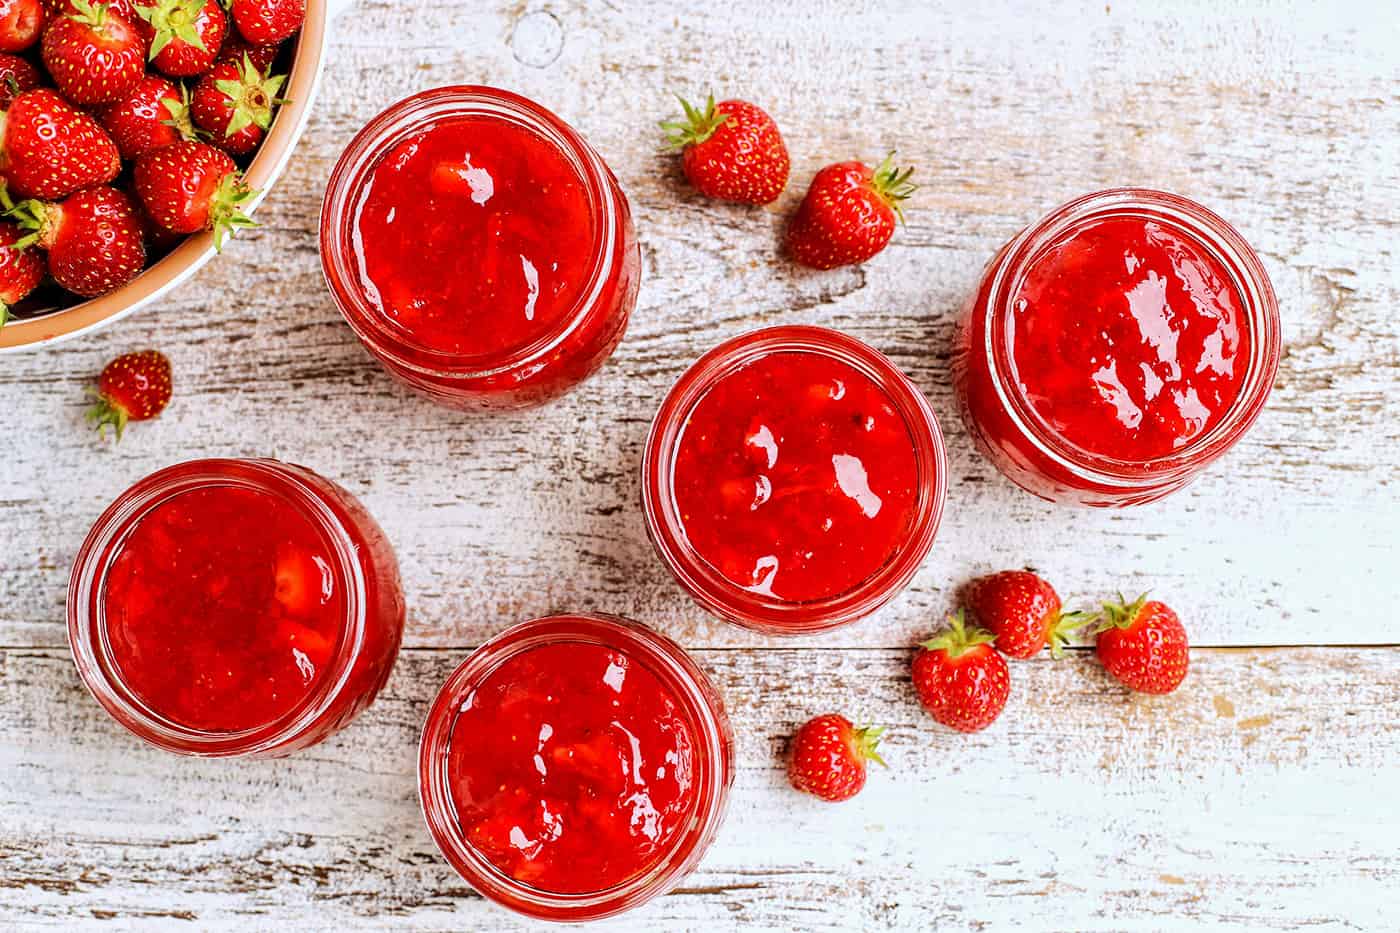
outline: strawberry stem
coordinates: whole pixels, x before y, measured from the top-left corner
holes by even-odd
[[[1120,591],[1117,602],[1104,602],[1101,616],[1103,620],[1095,630],[1097,634],[1114,628],[1123,629],[1130,628],[1136,621],[1139,613],[1146,602],[1148,593],[1144,593],[1132,602],[1128,602]]]
[[[901,203],[911,197],[919,187],[908,181],[915,169],[911,166],[900,171],[894,164],[895,151],[891,151],[874,171],[871,187],[894,211],[903,225],[905,221]]]
[[[1103,613],[1091,611],[1061,612],[1051,625],[1048,634],[1049,647],[1053,658],[1062,658],[1072,635],[1099,619]]]
[[[661,128],[667,132],[669,149],[679,149],[705,142],[728,120],[727,114],[717,114],[713,93],[708,95],[704,111],[700,111],[679,95],[676,95],[684,111],[684,119],[677,121],[665,121],[660,123]]]
[[[878,747],[885,728],[871,725],[855,729],[854,733],[858,751],[862,758],[874,761],[884,767],[889,767],[878,751]]]
[[[105,438],[106,427],[110,425],[114,427],[116,441],[120,442],[129,417],[127,410],[121,406],[113,403],[95,390],[89,389],[87,393],[97,401],[86,411],[86,419],[93,424],[100,435]]]
[[[240,229],[258,226],[256,222],[250,219],[242,210],[242,205],[255,196],[257,191],[248,187],[239,172],[233,171],[224,176],[211,199],[209,211],[209,224],[213,234],[216,251],[221,252],[225,238]]]
[[[994,643],[995,637],[991,632],[976,626],[967,626],[965,622],[965,612],[960,609],[948,617],[950,628],[926,642],[921,643],[921,647],[933,651],[941,650],[946,652],[949,658],[956,659],[977,645]]]

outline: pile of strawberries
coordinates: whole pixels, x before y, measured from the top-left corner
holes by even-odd
[[[857,160],[827,165],[815,175],[801,204],[786,229],[786,246],[790,257],[803,265],[822,270],[865,262],[883,250],[891,240],[897,221],[903,221],[901,204],[917,189],[909,180],[913,170],[895,168],[892,153],[874,170]],[[681,99],[684,118],[662,123],[674,148],[682,149],[682,168],[688,180],[704,195],[720,200],[764,206],[778,199],[786,187],[790,171],[790,157],[776,123],[764,110],[740,99],[715,102],[711,94],[703,111]]]
[[[0,192],[0,326],[9,315],[9,307],[29,295],[48,275],[61,288],[87,299],[125,284],[144,268],[150,255],[168,248],[183,235],[212,229],[217,247],[229,231],[252,224],[240,209],[253,195],[233,157],[252,154],[271,123],[284,77],[270,74],[283,43],[302,27],[306,0],[229,0],[227,11],[218,0],[8,0],[0,10]]]
[[[962,733],[984,730],[1002,713],[1010,693],[1010,672],[1005,657],[1027,660],[1049,646],[1054,657],[1061,657],[1072,633],[1093,626],[1097,656],[1109,673],[1130,689],[1149,694],[1170,694],[1184,681],[1190,660],[1187,636],[1177,614],[1163,603],[1142,598],[1105,603],[1100,612],[1063,612],[1059,596],[1049,583],[1029,571],[1005,571],[975,580],[966,590],[966,606],[981,626],[969,625],[962,610],[950,617],[948,629],[922,644],[912,663],[912,681],[921,704],[939,722]],[[884,764],[877,751],[880,729],[855,727],[844,717],[830,713],[807,722],[793,739],[788,778],[795,787],[829,801],[849,800],[865,785],[867,759]]]

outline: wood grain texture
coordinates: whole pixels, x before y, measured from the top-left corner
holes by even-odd
[[[921,717],[903,680],[904,646],[935,627],[962,581],[985,570],[1034,565],[1073,602],[1150,588],[1177,606],[1197,645],[1400,644],[1400,536],[1400,17],[1381,3],[1231,1],[944,4],[806,0],[788,17],[763,4],[600,0],[486,2],[366,0],[338,24],[317,110],[284,178],[257,215],[263,223],[157,308],[49,353],[0,357],[7,422],[0,449],[0,924],[290,928],[373,926],[512,930],[526,927],[477,900],[434,853],[416,814],[411,758],[426,701],[464,650],[516,620],[560,609],[619,611],[694,647],[725,690],[745,739],[731,816],[718,844],[686,887],[615,929],[959,929],[1020,923],[1035,929],[1393,927],[1400,908],[1400,854],[1395,843],[1399,656],[1395,649],[1202,650],[1184,693],[1165,702],[1124,698],[1087,662],[1017,666],[1017,699],[997,727],[972,740],[937,732]],[[397,545],[410,603],[409,646],[386,696],[343,736],[283,763],[193,763],[137,747],[78,688],[63,644],[67,567],[92,520],[125,486],[158,467],[197,456],[272,455],[309,465],[359,493]],[[947,368],[952,321],[987,258],[1023,225],[1067,197],[1117,183],[1165,187],[1199,199],[1233,221],[1261,253],[1279,294],[1287,345],[1273,397],[1251,434],[1194,487],[1157,505],[1126,512],[1068,511],[1022,495],[974,454],[956,417]],[[553,107],[598,147],[630,196],[644,248],[644,286],[626,341],[600,376],[546,410],[489,419],[436,410],[390,382],[357,344],[324,291],[314,242],[321,189],[339,151],[373,112],[420,88],[462,82],[498,83]],[[908,591],[874,618],[796,647],[705,619],[666,577],[642,531],[636,479],[641,442],[660,397],[689,362],[720,340],[760,325],[798,322],[837,326],[889,353],[928,394],[948,438],[951,492],[934,552]],[[865,267],[819,274],[793,269],[777,255],[782,224],[820,164],[897,148],[923,186],[890,250]],[[689,192],[654,127],[673,110],[667,92],[711,89],[760,101],[782,125],[795,162],[791,190],[767,210],[713,205]],[[826,810],[784,791],[775,753],[798,720],[830,707],[892,723],[898,768],[850,806]],[[112,354],[154,344],[173,358],[178,397],[165,416],[111,448],[83,430],[83,388]]]
[[[1014,665],[1015,702],[990,730],[969,738],[935,726],[914,703],[904,650],[702,650],[696,656],[726,698],[738,735],[738,775],[726,824],[701,866],[679,891],[603,927],[618,930],[714,930],[736,925],[767,930],[981,929],[1018,919],[1037,929],[1107,930],[1169,928],[1188,919],[1206,928],[1386,927],[1400,904],[1394,833],[1400,807],[1390,791],[1400,780],[1393,710],[1400,701],[1396,651],[1352,649],[1198,650],[1187,689],[1169,698],[1130,698],[1086,655]],[[142,746],[115,727],[81,688],[65,651],[11,649],[0,658],[0,823],[0,917],[64,922],[107,917],[126,925],[179,917],[195,928],[238,924],[253,928],[342,929],[390,924],[427,929],[518,930],[532,928],[474,895],[437,856],[418,813],[414,769],[418,730],[433,693],[465,652],[414,650],[402,657],[385,695],[357,723],[323,745],[281,762],[186,761]],[[786,738],[807,715],[838,706],[887,724],[890,771],[874,774],[865,792],[849,804],[828,806],[785,788],[781,764]],[[1345,695],[1349,703],[1319,706],[1318,695]]]

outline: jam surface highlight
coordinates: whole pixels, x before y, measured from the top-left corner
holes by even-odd
[[[919,487],[917,463],[908,427],[884,390],[853,366],[819,352],[780,351],[767,354],[722,377],[691,410],[677,448],[673,481],[676,506],[687,538],[696,551],[728,580],[752,592],[794,602],[819,600],[845,593],[874,575],[898,548],[912,523]]]
[[[1091,453],[1138,463],[1173,454],[1218,424],[1237,397],[1248,366],[1250,339],[1240,296],[1225,266],[1191,236],[1162,222],[1126,217],[1100,220],[1051,245],[1030,267],[1014,299],[1010,336],[1016,381],[1035,413],[1064,439]]]
[[[185,491],[157,505],[139,520],[110,566],[102,595],[108,639],[119,673],[137,697],[157,714],[181,726],[207,732],[234,732],[266,725],[289,713],[314,690],[329,668],[343,630],[345,610],[341,583],[333,570],[335,557],[320,531],[298,510],[275,495],[232,485]]]
[[[447,766],[448,784],[466,840],[489,861],[518,881],[555,894],[600,892],[641,875],[665,857],[696,804],[696,739],[683,707],[655,674],[619,651],[596,644],[566,642],[530,648],[505,660],[462,700],[451,734]]]
[[[374,166],[352,207],[354,264],[369,305],[409,342],[429,350],[463,356],[488,356],[521,350],[552,331],[575,304],[591,272],[596,228],[582,177],[556,144],[503,118],[475,115],[442,119],[391,147]]]

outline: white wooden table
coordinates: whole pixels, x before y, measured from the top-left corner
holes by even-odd
[[[479,899],[437,855],[418,817],[413,764],[419,725],[436,687],[473,646],[511,622],[563,608],[623,612],[677,637],[717,680],[741,737],[730,819],[699,869],[676,893],[606,925],[610,930],[824,930],[1265,928],[1395,929],[1400,920],[1400,492],[1400,17],[1390,3],[1101,2],[937,4],[808,0],[786,5],[565,0],[549,3],[365,0],[340,23],[313,123],[254,231],[158,308],[51,352],[0,358],[6,424],[0,455],[0,926],[520,930],[533,927]],[[288,761],[191,762],[146,749],[110,722],[77,682],[62,624],[67,567],[93,518],[127,484],[168,463],[205,455],[277,455],[321,470],[361,495],[398,547],[411,607],[405,650],[383,697],[345,733]],[[951,322],[986,258],[1023,224],[1066,197],[1122,182],[1163,187],[1200,199],[1235,222],[1262,254],[1279,293],[1287,342],[1273,398],[1253,432],[1196,486],[1158,505],[1121,513],[1059,509],[1018,492],[974,454],[956,417],[947,373]],[[603,374],[551,408],[508,417],[472,418],[433,408],[390,383],[355,342],[323,290],[314,240],[322,184],[343,144],[379,108],[424,86],[496,82],[554,107],[602,151],[631,197],[644,247],[645,282],[627,339]],[[692,359],[724,337],[776,322],[817,322],[849,331],[891,354],[927,392],[948,436],[951,492],[935,550],[909,590],[876,617],[818,639],[768,641],[703,617],[665,575],[644,535],[636,484],[640,444],[661,394]],[[937,627],[957,585],[981,571],[1027,565],[1042,569],[1074,603],[1148,588],[1178,607],[1197,646],[1187,684],[1169,699],[1134,698],[1113,685],[1089,655],[1014,664],[1011,706],[985,734],[954,736],[920,713],[907,680],[908,645]],[[820,164],[895,148],[924,184],[890,250],[864,268],[812,275],[776,259],[781,223]],[[780,121],[795,160],[791,190],[770,210],[716,206],[687,191],[654,126],[673,111],[670,89],[699,96],[708,88],[760,101]],[[827,807],[786,789],[780,753],[798,722],[831,709],[890,725],[890,763],[854,803]],[[178,396],[166,415],[113,449],[83,427],[83,386],[112,354],[152,344],[173,358]]]

